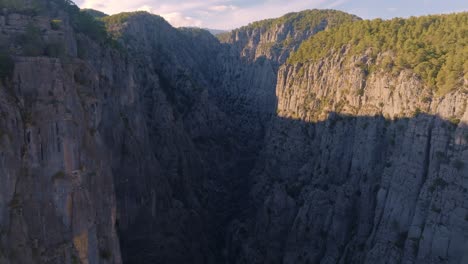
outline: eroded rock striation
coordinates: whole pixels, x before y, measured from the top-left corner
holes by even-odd
[[[336,11],[314,10],[290,14],[278,19],[258,22],[215,38],[208,31],[188,28],[175,29],[160,17],[143,12],[125,13],[113,16],[90,10],[80,13],[76,6],[61,0],[22,0],[5,6],[0,15],[0,191],[0,263],[396,263],[465,263],[468,259],[468,210],[466,206],[468,182],[468,121],[466,80],[445,95],[438,94],[411,69],[390,73],[383,70],[368,71],[370,66],[383,64],[384,54],[370,55],[372,50],[352,55],[349,47],[332,51],[320,60],[297,63],[288,62],[289,55],[298,49],[302,42],[319,32],[358,20],[355,16]],[[104,21],[105,26],[95,20],[92,15]]]
[[[468,175],[465,164],[467,159],[467,95],[465,90],[454,91],[440,98],[432,97],[433,91],[427,87],[411,71],[402,71],[397,77],[384,72],[374,72],[368,76],[356,63],[366,59],[365,55],[346,62],[339,53],[318,62],[281,67],[278,77],[278,116],[272,121],[261,156],[252,175],[251,195],[256,209],[249,219],[233,223],[231,251],[236,263],[462,263],[466,260],[467,236],[466,206]]]

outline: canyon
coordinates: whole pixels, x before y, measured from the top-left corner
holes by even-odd
[[[290,61],[291,54],[299,54],[303,44],[322,32],[362,20],[356,16],[333,10],[309,10],[255,23],[215,37],[206,30],[191,28],[174,28],[161,17],[144,12],[125,13],[101,18],[102,24],[66,0],[19,0],[20,6],[5,6],[0,13],[0,187],[0,263],[89,263],[382,263],[397,264],[468,263],[468,81],[465,68],[460,82],[442,94],[410,67],[394,71],[384,70],[385,60],[397,56],[388,51],[373,51],[371,47],[355,53],[351,45],[328,50],[326,56],[314,60]],[[466,35],[461,35],[461,57],[466,56]],[[466,13],[447,15],[456,16],[465,27],[468,17]]]

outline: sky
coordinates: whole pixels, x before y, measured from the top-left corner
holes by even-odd
[[[403,17],[468,11],[468,0],[463,0],[76,0],[75,3],[82,8],[90,8],[102,11],[108,14],[115,14],[121,12],[142,10],[162,16],[175,27],[185,26],[227,30],[237,28],[251,22],[269,18],[279,17],[287,13],[310,9],[335,9],[344,11],[366,19],[380,18],[387,19],[397,17]]]

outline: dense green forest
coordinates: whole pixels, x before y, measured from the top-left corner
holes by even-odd
[[[389,51],[381,63],[372,67],[396,73],[404,69],[411,69],[421,77],[429,86],[434,88],[441,95],[463,85],[464,78],[468,78],[468,12],[458,14],[425,16],[406,19],[397,18],[385,21],[380,19],[359,21],[347,24],[321,32],[302,44],[298,51],[292,54],[288,62],[291,64],[302,63],[309,61],[316,61],[324,58],[332,52],[339,50],[345,46],[349,46],[348,58],[370,52],[374,58],[379,54]]]
[[[279,18],[273,19],[268,19],[255,22],[251,23],[246,26],[241,28],[241,30],[251,29],[258,28],[262,28],[267,30],[275,27],[279,25],[288,24],[292,24],[296,31],[301,31],[315,28],[325,21],[328,21],[327,26],[332,27],[345,23],[359,20],[359,18],[355,16],[341,11],[333,10],[322,10],[314,9],[300,12],[290,13],[283,16]]]
[[[92,9],[90,9],[84,8],[86,9],[81,9],[81,11],[85,12],[93,17],[97,19],[100,19],[108,16],[108,15],[100,11]]]
[[[107,25],[122,24],[126,22],[131,17],[140,15],[149,14],[148,12],[144,11],[135,11],[133,12],[124,12],[117,14],[105,17],[102,18],[102,22],[103,20]],[[155,18],[160,19],[160,17],[154,16]]]
[[[240,31],[246,31],[256,29],[260,29],[263,31],[267,31],[281,25],[292,25],[294,31],[303,31],[309,29],[315,29],[324,23],[324,26],[328,28],[337,26],[345,23],[359,20],[358,17],[341,11],[333,10],[319,10],[315,9],[313,10],[309,10],[287,14],[279,18],[263,20],[251,23],[248,25],[237,29]],[[217,35],[218,38],[223,41],[231,35],[231,31]]]

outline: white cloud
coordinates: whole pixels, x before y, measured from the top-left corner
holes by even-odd
[[[142,6],[138,8],[137,7],[137,11],[145,11],[151,13],[153,12],[153,8],[151,6],[147,5],[144,5]]]
[[[371,8],[363,7],[359,7],[357,8],[353,8],[348,11],[349,13],[354,14],[362,18],[375,18],[375,16],[372,16],[372,13]]]
[[[89,8],[96,9],[109,14],[113,14],[126,11],[133,11],[137,10],[137,7],[141,6],[150,1],[144,0],[123,1],[105,0],[84,0],[82,4],[78,5],[82,8]]]
[[[231,10],[237,10],[238,8],[237,6],[231,5],[216,5],[208,8],[210,11],[223,12]]]
[[[156,14],[166,19],[169,23],[175,27],[201,27],[202,25],[202,21],[191,16],[187,16],[180,12],[169,12],[173,10],[173,9],[166,7],[161,8],[160,11],[152,7],[148,5],[144,5],[140,7],[137,10]],[[161,11],[166,11],[165,13],[161,12]]]
[[[201,27],[202,25],[202,21],[189,16],[184,16],[182,13],[178,12],[174,12],[172,13],[162,14],[158,14],[160,15],[166,19],[170,24],[176,27]]]

